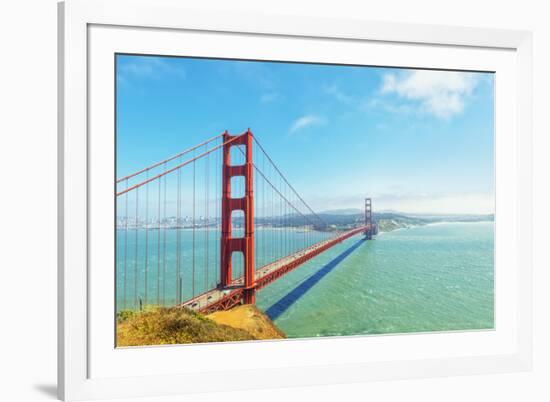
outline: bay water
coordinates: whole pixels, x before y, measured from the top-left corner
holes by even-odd
[[[289,338],[346,335],[375,334],[478,329],[490,329],[494,327],[494,222],[474,222],[470,223],[439,223],[381,233],[372,241],[365,241],[363,236],[355,236],[329,249],[258,292],[256,303]],[[219,250],[219,231],[180,230],[181,249],[178,257],[176,230],[166,231],[167,241],[157,243],[158,231],[117,231],[117,309],[136,308],[138,304],[173,304],[177,298],[176,261],[180,260],[181,298],[185,299],[214,286],[219,279]],[[284,254],[288,249],[264,246],[277,238],[276,230],[264,229],[256,232],[258,264]],[[188,252],[195,243],[195,277],[192,279],[193,255]],[[144,246],[145,236],[149,237],[147,254]],[[242,274],[239,270],[240,265],[237,260],[235,276]],[[157,280],[159,271],[166,280]],[[296,238],[304,235],[296,232]],[[311,234],[320,238],[322,234]]]

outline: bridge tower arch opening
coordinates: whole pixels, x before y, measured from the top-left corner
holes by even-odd
[[[232,284],[232,253],[237,252],[242,253],[244,262],[244,292],[243,303],[252,305],[255,301],[254,234],[254,208],[253,185],[253,157],[252,153],[253,143],[253,135],[249,128],[243,135],[232,136],[226,131],[223,135],[222,187],[221,218],[221,279],[220,288],[226,288]],[[232,226],[232,212],[241,210],[244,215],[244,237],[233,237]],[[244,196],[237,198],[232,197],[231,185],[232,177],[244,176]],[[241,165],[232,165],[231,148],[239,145],[245,147],[245,162]]]

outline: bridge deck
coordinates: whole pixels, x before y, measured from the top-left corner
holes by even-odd
[[[256,289],[258,290],[268,285],[317,255],[352,236],[365,231],[369,227],[363,226],[343,233],[331,239],[322,241],[288,256],[282,258],[260,268],[255,271],[255,277]],[[244,293],[243,276],[234,281],[231,285],[222,289],[218,288],[211,290],[182,303],[179,307],[185,307],[203,313],[210,313],[216,311],[228,309],[240,303]]]

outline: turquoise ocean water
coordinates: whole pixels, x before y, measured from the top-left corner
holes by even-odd
[[[355,236],[316,257],[259,292],[257,296],[257,306],[266,312],[289,338],[304,337],[478,329],[488,329],[494,327],[494,270],[493,255],[494,241],[493,222],[472,223],[441,223],[382,233],[372,241],[364,241],[361,236]],[[139,247],[137,268],[133,258],[134,234],[119,232],[117,236],[117,309],[122,309],[124,304],[123,291],[124,250],[126,249],[126,307],[130,307],[138,300],[144,298],[145,251]],[[175,272],[170,272],[176,257],[174,249],[169,246],[166,255],[168,259],[165,285],[157,288],[156,274],[159,269],[157,246],[152,239],[148,256],[147,297],[150,303],[163,296],[166,305],[175,301]],[[182,280],[182,296],[200,291],[217,280],[217,261],[215,255],[205,255],[203,245],[212,242],[211,246],[217,244],[216,232],[200,232],[200,236],[195,233],[196,267],[204,266],[208,257],[208,279],[204,275],[196,275],[195,281]],[[179,259],[184,278],[189,278],[192,257],[181,253]],[[180,231],[184,245],[190,246],[192,241],[189,231]],[[269,242],[270,234],[267,229],[262,234],[264,242]],[[175,231],[168,231],[167,237],[175,243]],[[138,232],[138,245],[143,243],[144,233]],[[265,258],[269,259],[278,251],[272,250]],[[155,237],[157,232],[150,231],[148,236]],[[138,272],[137,282],[132,273]]]

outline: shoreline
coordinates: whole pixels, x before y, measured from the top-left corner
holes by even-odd
[[[379,234],[392,232],[400,230],[412,229],[414,228],[428,226],[432,226],[450,224],[470,224],[493,223],[494,225],[494,220],[482,220],[478,221],[448,221],[428,222],[420,224],[416,224],[404,225],[387,230],[379,229]]]

